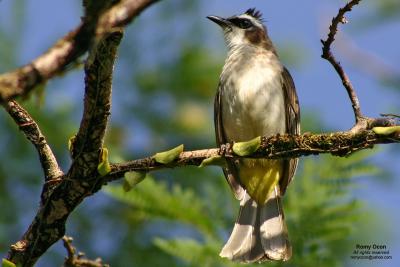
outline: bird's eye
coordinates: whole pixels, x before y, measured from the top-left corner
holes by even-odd
[[[233,18],[228,20],[230,20],[230,21],[238,27],[242,28],[243,29],[247,29],[251,27],[252,25],[253,27],[253,25],[249,19],[239,18]]]
[[[241,28],[246,29],[251,27],[252,25],[252,23],[247,19],[242,19],[240,20],[239,21],[238,26]]]

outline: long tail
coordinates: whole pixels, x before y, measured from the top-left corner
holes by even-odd
[[[287,227],[284,218],[279,189],[277,185],[272,192],[266,204],[259,206],[247,193],[240,203],[240,208],[239,215],[231,235],[229,239],[221,251],[220,256],[235,261],[247,263],[254,262],[261,262],[267,260],[281,260],[285,261],[291,258],[292,251],[288,236]]]

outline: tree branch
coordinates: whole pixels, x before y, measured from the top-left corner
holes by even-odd
[[[93,39],[94,38],[100,39],[115,27],[125,26],[136,16],[146,8],[157,1],[155,0],[123,0],[107,11],[104,10],[111,1],[101,1],[102,6],[96,6],[97,1],[95,1],[95,7],[86,7],[86,13],[82,23],[75,29],[59,40],[46,52],[28,64],[13,71],[0,75],[0,103],[5,102],[19,96],[27,94],[37,86],[65,70],[67,66],[73,63],[88,50]]]
[[[68,255],[68,257],[66,258],[63,266],[66,267],[109,267],[109,265],[107,264],[103,264],[101,259],[97,258],[96,260],[92,260],[85,258],[84,257],[84,253],[80,252],[76,254],[76,250],[73,246],[72,243],[73,239],[71,237],[65,236],[61,239],[63,240],[63,244],[67,251]]]
[[[363,116],[361,112],[359,101],[357,96],[348,76],[344,71],[340,64],[335,58],[330,49],[331,46],[335,39],[335,36],[338,30],[338,23],[348,23],[344,16],[345,13],[351,11],[352,7],[358,4],[362,0],[352,0],[346,4],[343,8],[340,8],[338,14],[332,19],[332,23],[329,28],[329,32],[326,40],[321,40],[322,44],[323,44],[321,57],[329,61],[335,69],[340,77],[345,88],[351,101],[353,109],[355,116],[356,124],[360,121]]]
[[[83,199],[97,191],[102,183],[90,177],[99,177],[96,171],[99,155],[99,149],[102,143],[109,113],[111,97],[111,83],[113,66],[118,46],[122,37],[122,31],[118,29],[104,37],[91,52],[85,68],[86,72],[85,109],[80,129],[73,145],[74,161],[70,170],[64,179],[60,179],[50,188],[46,183],[43,187],[41,205],[32,223],[20,241],[11,246],[8,259],[13,262],[22,266],[33,266],[37,260],[50,246],[61,238],[65,232],[65,224],[67,219],[76,206],[80,204]]]
[[[137,17],[143,10],[147,8],[151,5],[159,1],[160,0],[122,0],[102,16],[100,20],[96,31],[98,36],[104,34],[112,28],[125,26],[131,22],[133,18]]]
[[[11,72],[0,75],[0,102],[5,102],[18,96],[27,94],[35,87],[65,70],[66,66],[77,60],[82,55],[87,51],[90,41],[90,27],[83,23],[76,29],[59,40],[46,52],[30,63]]]
[[[27,139],[35,146],[37,151],[39,155],[39,159],[43,170],[46,182],[56,179],[63,175],[63,173],[59,166],[55,157],[51,149],[46,140],[45,136],[42,134],[38,125],[29,114],[26,110],[21,107],[18,103],[14,101],[10,101],[3,105],[3,106],[7,111],[13,119],[18,126],[20,130],[24,133]]]
[[[38,85],[43,82],[63,72],[68,65],[75,61],[88,50],[94,34],[99,16],[103,12],[106,5],[105,1],[96,1],[97,4],[87,5],[85,9],[85,15],[81,24],[74,30],[59,40],[46,52],[28,64],[11,72],[0,75],[0,102],[6,101],[21,95],[25,95]]]
[[[69,177],[78,177],[82,178],[92,177],[97,174],[97,167],[99,160],[100,151],[102,147],[111,107],[111,100],[112,78],[113,64],[116,57],[117,47],[122,37],[122,31],[114,30],[113,34],[99,42],[96,51],[92,51],[87,60],[85,68],[85,86],[84,109],[80,127],[72,145],[71,152],[73,163],[69,171]]]
[[[73,210],[84,198],[100,189],[102,182],[97,180],[98,176],[96,169],[108,119],[111,102],[111,79],[116,50],[122,36],[122,31],[114,27],[126,25],[145,8],[157,1],[141,0],[125,0],[117,4],[115,8],[107,9],[109,1],[84,1],[86,14],[82,24],[76,29],[61,39],[47,52],[25,66],[0,76],[0,103],[20,95],[25,95],[36,86],[60,73],[70,64],[74,62],[87,51],[94,39],[95,45],[90,54],[86,70],[86,80],[85,111],[78,134],[72,147],[72,154],[74,161],[67,175],[51,184],[47,183],[43,185],[40,207],[33,221],[23,236],[21,240],[12,245],[7,258],[13,262],[23,266],[32,266],[37,260],[52,244],[60,239],[65,231],[65,224],[69,215]],[[100,30],[96,31],[100,18],[102,22]],[[95,125],[100,123],[100,129]],[[90,179],[92,175],[96,179]]]
[[[357,151],[370,148],[377,144],[400,143],[400,132],[396,132],[389,135],[379,135],[370,130],[364,130],[355,134],[350,131],[333,133],[315,134],[306,133],[301,135],[278,135],[270,137],[262,137],[261,145],[258,150],[250,155],[242,157],[235,154],[232,150],[230,144],[221,145],[221,148],[214,148],[182,152],[176,160],[168,164],[163,164],[157,163],[153,157],[148,157],[123,163],[112,164],[110,173],[103,178],[106,183],[120,178],[127,172],[134,171],[142,171],[146,172],[168,168],[181,167],[191,165],[198,166],[206,159],[218,156],[229,158],[260,158],[273,159],[294,158],[304,156],[323,154],[329,154],[342,157],[347,156]]]
[[[322,44],[323,44],[321,57],[329,61],[334,68],[338,74],[347,92],[350,99],[355,117],[355,124],[351,130],[354,133],[364,130],[369,129],[376,126],[386,126],[394,124],[394,120],[389,118],[370,118],[362,115],[360,104],[354,88],[349,78],[342,67],[339,61],[337,61],[331,51],[331,46],[335,39],[335,36],[338,30],[339,23],[348,23],[347,19],[344,17],[345,13],[351,11],[354,6],[358,4],[362,0],[352,0],[343,7],[339,9],[338,13],[332,20],[332,22],[329,28],[329,32],[326,40],[321,40]]]

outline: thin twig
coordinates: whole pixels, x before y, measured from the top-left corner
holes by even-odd
[[[396,114],[388,113],[381,113],[380,115],[384,117],[390,117],[400,119],[400,115]]]
[[[65,260],[64,265],[64,267],[109,267],[109,265],[101,262],[103,261],[99,258],[92,260],[85,258],[84,257],[85,254],[81,252],[77,253],[75,247],[73,247],[72,243],[73,239],[72,237],[64,236],[62,239],[64,247],[66,248],[68,256]]]
[[[10,101],[3,105],[3,106],[29,141],[33,144],[38,152],[40,161],[44,174],[46,182],[61,177],[63,173],[58,164],[56,158],[47,142],[45,137],[42,133],[38,125],[25,109],[19,105],[16,101]]]
[[[352,7],[358,4],[362,0],[352,0],[346,4],[343,8],[340,8],[338,14],[332,19],[332,23],[329,28],[329,32],[326,40],[321,40],[322,44],[323,44],[321,57],[329,61],[335,69],[338,74],[339,75],[351,101],[355,117],[356,124],[360,122],[364,118],[362,114],[358,98],[352,85],[349,78],[343,69],[338,61],[336,60],[331,51],[331,46],[335,39],[335,36],[338,30],[338,23],[348,23],[344,16],[346,12],[351,11]]]
[[[63,243],[63,244],[67,251],[67,257],[66,262],[68,261],[72,262],[73,257],[75,256],[76,250],[72,245],[73,238],[71,237],[65,236],[64,235],[62,239]]]

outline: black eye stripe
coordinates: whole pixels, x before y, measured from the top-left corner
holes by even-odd
[[[240,18],[234,17],[236,18],[231,18],[227,20],[231,22],[235,25],[243,29],[246,29],[251,27],[252,26],[253,26],[252,22],[248,19],[244,18]]]

